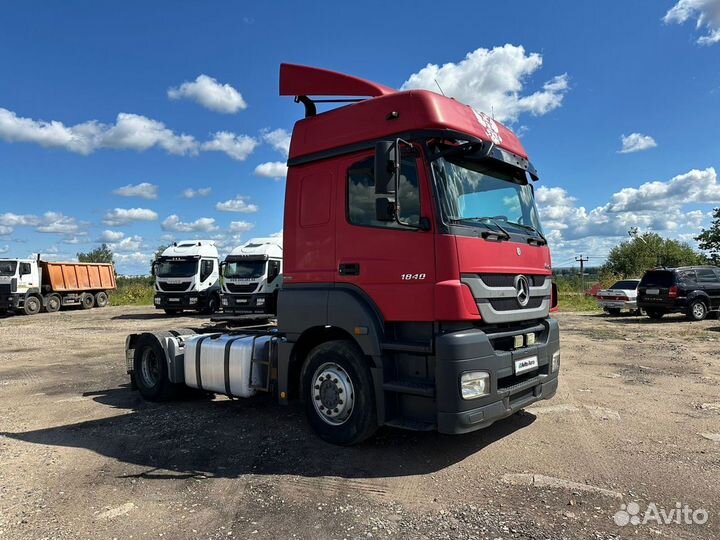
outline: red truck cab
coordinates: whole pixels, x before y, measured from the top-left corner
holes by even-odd
[[[370,435],[380,424],[460,434],[482,428],[556,392],[559,366],[559,332],[557,322],[548,316],[555,303],[550,254],[535,206],[533,184],[539,178],[521,143],[509,129],[487,115],[453,99],[425,90],[398,91],[350,76],[310,67],[282,64],[280,74],[280,93],[305,104],[306,116],[294,126],[289,154],[284,221],[284,284],[278,298],[278,329],[285,337],[278,350],[278,392],[282,402],[296,395],[304,399],[313,427],[332,442],[353,443]],[[308,96],[362,96],[334,109],[317,114],[317,100]]]

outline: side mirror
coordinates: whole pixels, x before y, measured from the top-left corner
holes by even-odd
[[[396,192],[397,177],[399,166],[398,156],[399,150],[399,144],[395,141],[377,141],[375,148],[374,172],[375,188],[376,195],[390,195]]]
[[[158,263],[156,261],[152,263],[151,268],[151,274],[154,276],[158,275],[157,274],[157,267]]]
[[[226,265],[227,267],[227,263],[226,261],[222,261],[219,265],[219,272],[221,276],[224,276]]]
[[[391,222],[395,222],[396,206],[394,198],[384,197],[378,197],[376,200],[376,218],[378,221]]]

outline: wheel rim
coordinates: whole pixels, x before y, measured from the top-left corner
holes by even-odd
[[[27,308],[28,306],[28,311],[33,312],[35,312],[39,310],[39,303],[37,299],[33,297],[26,300]]]
[[[352,414],[354,402],[354,387],[351,379],[347,372],[340,366],[334,363],[323,363],[315,372],[312,381],[313,386],[312,393],[313,404],[318,415],[324,422],[330,425],[337,426],[344,424]]]
[[[141,374],[144,382],[147,387],[154,387],[157,383],[160,377],[160,366],[158,358],[152,348],[148,347],[143,352],[141,360]]]
[[[58,299],[54,297],[52,297],[48,299],[47,304],[49,310],[52,311],[56,311],[59,307],[59,303],[60,303]]]
[[[693,305],[693,315],[697,318],[702,318],[704,315],[705,309],[703,304],[698,302]]]

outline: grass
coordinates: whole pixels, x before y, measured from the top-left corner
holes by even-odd
[[[111,305],[136,305],[140,306],[147,305],[153,305],[153,301],[154,291],[153,287],[154,279],[152,276],[131,278],[117,276],[117,289],[111,292],[109,296]]]
[[[564,292],[559,292],[559,311],[600,311],[600,308],[595,298],[580,293]]]

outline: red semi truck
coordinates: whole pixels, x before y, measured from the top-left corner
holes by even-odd
[[[190,330],[134,334],[127,338],[126,360],[133,382],[147,400],[166,399],[182,384],[203,390],[239,396],[272,391],[281,404],[297,398],[303,400],[310,424],[323,439],[340,444],[357,444],[383,425],[456,434],[480,429],[556,392],[560,359],[558,323],[549,316],[558,298],[551,277],[551,258],[535,206],[533,184],[539,178],[517,136],[488,116],[450,98],[425,90],[398,91],[350,76],[316,68],[285,64],[280,68],[280,92],[305,105],[305,118],[295,124],[290,147],[284,215],[284,283],[278,298],[277,326],[266,331],[198,334]],[[343,96],[349,104],[318,114],[316,104],[329,101],[316,96]]]

